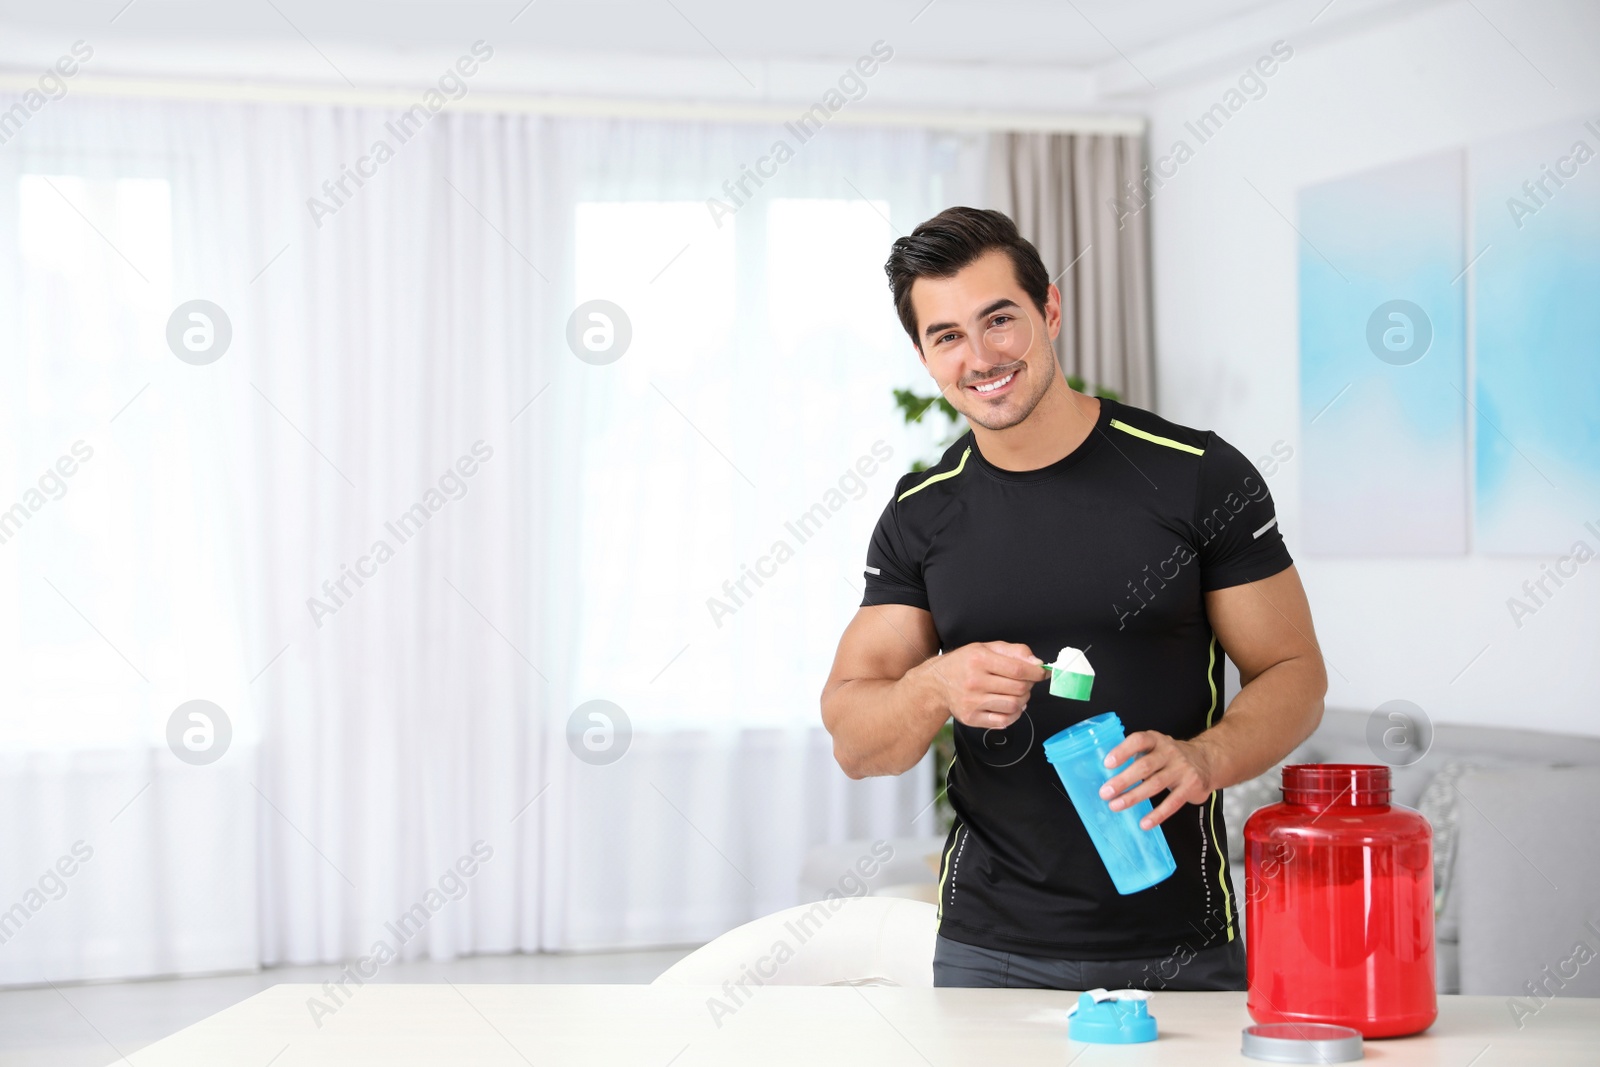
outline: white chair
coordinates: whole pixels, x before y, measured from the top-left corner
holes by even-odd
[[[885,897],[838,897],[764,916],[724,934],[678,962],[655,980],[656,984],[717,986],[728,984],[813,986],[834,985],[932,987],[932,959],[937,927],[935,906],[920,901]]]

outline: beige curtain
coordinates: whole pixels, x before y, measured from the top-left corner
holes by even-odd
[[[1080,376],[1092,387],[1110,388],[1129,404],[1150,409],[1155,399],[1147,210],[1139,211],[1123,183],[1131,181],[1138,190],[1144,153],[1142,136],[1008,132],[993,134],[989,153],[988,198],[992,206],[1014,218],[1023,236],[1034,243],[1061,294],[1063,326],[1056,348],[1065,372]]]

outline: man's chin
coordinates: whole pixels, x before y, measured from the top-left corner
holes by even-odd
[[[973,414],[966,414],[967,421],[991,432],[1003,431],[1020,424],[1032,410],[1010,409],[995,409]]]
[[[1018,425],[1027,419],[1037,407],[1042,399],[1042,395],[1032,397],[1009,399],[1006,403],[998,405],[987,405],[980,403],[975,410],[962,412],[967,421],[988,431],[995,432],[1006,430]]]

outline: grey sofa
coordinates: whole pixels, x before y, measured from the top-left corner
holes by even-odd
[[[1520,997],[1533,1006],[1535,997],[1600,995],[1600,738],[1503,728],[1436,724],[1426,754],[1403,750],[1382,752],[1393,768],[1394,802],[1421,810],[1435,827],[1437,981],[1440,992]],[[1329,709],[1316,733],[1283,762],[1381,762],[1368,740],[1369,712]],[[1234,886],[1243,892],[1242,829],[1248,815],[1263,804],[1279,801],[1280,771],[1276,769],[1224,792]]]

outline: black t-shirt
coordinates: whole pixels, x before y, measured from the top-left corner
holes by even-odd
[[[1146,891],[1119,895],[1041,746],[1050,735],[1090,716],[1116,711],[1128,733],[1148,728],[1189,740],[1220,717],[1224,658],[1205,614],[1204,592],[1267,578],[1291,565],[1264,479],[1242,453],[1212,433],[1175,425],[1138,409],[1103,399],[1094,432],[1071,454],[1043,469],[1004,471],[984,460],[970,432],[954,443],[934,468],[902,477],[872,536],[863,605],[904,604],[930,611],[943,650],[994,640],[1023,643],[1048,663],[1066,646],[1084,649],[1096,673],[1089,702],[1052,697],[1047,680],[1036,685],[1024,715],[1008,729],[983,731],[957,723],[948,794],[956,818],[942,853],[939,886],[939,932],[950,939],[997,950],[1068,959],[1137,959],[1231,941],[1236,937],[1239,899],[1229,876],[1220,790],[1201,806],[1187,805],[1161,825],[1176,862],[1176,874]]]

